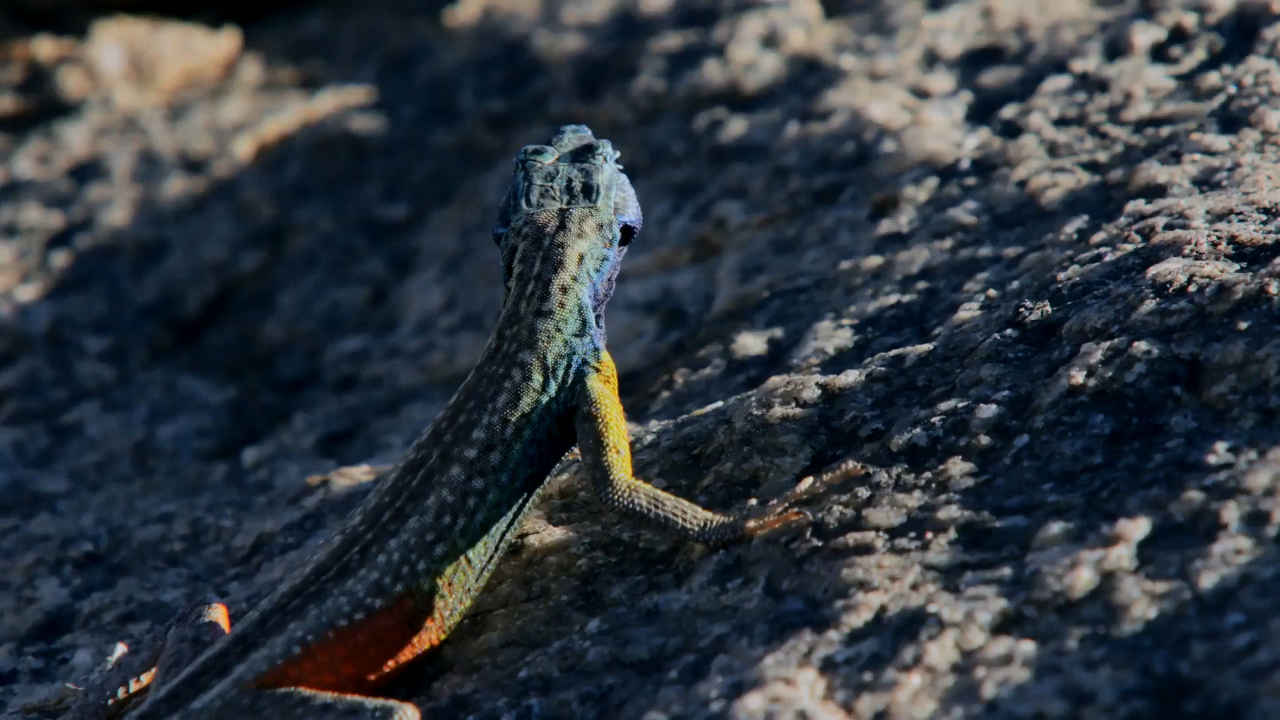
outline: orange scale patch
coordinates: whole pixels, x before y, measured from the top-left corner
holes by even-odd
[[[253,685],[260,689],[275,689],[292,687],[351,694],[364,694],[386,684],[405,664],[441,642],[443,637],[429,609],[425,609],[409,594],[405,594],[374,615],[346,626],[304,649],[300,654],[257,678]]]

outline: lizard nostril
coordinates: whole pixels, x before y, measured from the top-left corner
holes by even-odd
[[[637,232],[635,227],[631,225],[622,225],[620,228],[620,232],[619,247],[627,247],[633,240]]]

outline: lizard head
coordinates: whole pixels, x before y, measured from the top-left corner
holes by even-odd
[[[557,213],[581,225],[582,230],[565,232],[569,242],[585,243],[577,249],[587,260],[584,269],[597,326],[602,333],[604,307],[613,292],[622,256],[641,228],[642,214],[633,187],[617,161],[619,155],[608,140],[597,139],[585,125],[567,125],[560,128],[547,145],[532,145],[522,148],[515,158],[512,180],[500,206],[492,237],[502,252],[504,283],[510,294],[516,256],[522,239],[529,235],[515,230],[541,219],[545,224],[548,213]]]

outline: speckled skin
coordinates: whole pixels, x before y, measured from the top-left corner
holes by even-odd
[[[493,237],[501,253],[506,294],[500,319],[478,363],[439,416],[352,517],[296,575],[202,654],[175,652],[180,661],[160,660],[150,695],[127,716],[133,720],[180,718],[309,717],[418,718],[414,705],[368,696],[406,663],[442,641],[464,615],[522,523],[555,464],[577,443],[595,490],[606,506],[664,527],[691,541],[717,545],[805,519],[803,512],[779,510],[757,519],[713,513],[634,478],[615,366],[605,347],[604,313],[623,255],[642,225],[639,204],[608,140],[596,140],[584,125],[564,126],[547,146],[525,146],[516,157],[512,183],[500,209]]]

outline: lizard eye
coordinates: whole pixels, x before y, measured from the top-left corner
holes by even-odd
[[[613,206],[614,216],[619,225],[620,234],[619,245],[624,248],[629,245],[639,231],[642,224],[642,214],[633,188],[627,176],[618,172],[618,185]]]
[[[543,146],[533,145],[522,148],[517,160],[531,160],[540,164],[549,164],[553,163],[558,159],[560,154],[554,147],[548,146]]]

